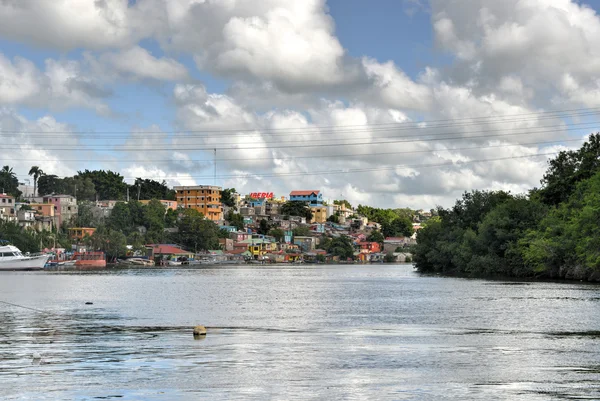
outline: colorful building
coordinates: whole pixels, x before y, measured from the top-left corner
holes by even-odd
[[[16,221],[17,219],[15,208],[15,201],[14,197],[6,194],[0,194],[0,219],[8,221]]]
[[[216,222],[223,220],[223,206],[221,202],[221,192],[222,188],[217,186],[179,186],[174,188],[177,192],[177,202],[180,207],[194,209],[200,212],[207,218]]]
[[[313,215],[312,219],[311,219],[310,223],[325,223],[327,220],[327,207],[325,206],[313,206],[310,208]]]
[[[297,201],[306,202],[310,206],[323,206],[323,195],[317,190],[300,190],[298,191],[291,191],[289,199],[291,201]]]
[[[167,209],[177,210],[178,205],[177,201],[167,200],[160,200],[161,204]],[[151,200],[140,200],[139,202],[144,205],[146,205],[151,202],[149,201]]]
[[[62,226],[63,222],[69,222],[73,217],[77,216],[78,212],[78,207],[76,198],[70,195],[63,195],[51,194],[43,197],[43,203],[49,203],[54,205],[55,215],[57,222],[57,226]]]
[[[69,238],[81,241],[86,235],[91,237],[97,229],[95,228],[81,227],[83,228],[69,228],[68,233],[69,231]]]
[[[379,243],[377,242],[370,242],[366,241],[364,242],[360,242],[357,244],[360,249],[361,254],[362,253],[377,253],[381,252],[381,247]]]

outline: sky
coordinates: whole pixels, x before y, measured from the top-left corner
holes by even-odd
[[[31,166],[38,165],[45,173],[68,177],[84,169],[109,169],[121,173],[130,184],[138,177],[165,181],[170,185],[219,185],[242,193],[273,192],[280,197],[294,190],[322,190],[326,199],[347,199],[353,204],[424,209],[451,205],[463,192],[476,189],[521,192],[539,186],[548,162],[558,151],[579,147],[587,135],[597,131],[600,98],[600,2],[561,0],[328,0],[2,0],[0,10],[0,164],[12,166],[23,183]]]

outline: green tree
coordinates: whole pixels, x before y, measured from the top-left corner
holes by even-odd
[[[107,228],[116,231],[120,231],[126,235],[127,235],[134,230],[135,226],[131,212],[130,207],[127,203],[121,202],[117,202],[111,211],[110,215],[107,220]]]
[[[93,182],[96,193],[95,196],[103,200],[125,200],[128,186],[121,175],[112,171],[96,170],[91,171],[86,169],[85,171],[79,171],[76,177],[79,177],[84,179],[88,178]]]
[[[227,220],[231,226],[235,226],[238,230],[243,231],[244,229],[244,219],[242,215],[238,213],[234,213],[234,211],[233,210],[229,210],[225,217],[225,220]]]
[[[382,245],[385,239],[384,235],[379,231],[377,230],[373,230],[369,235],[367,238],[367,241],[372,242],[376,242]]]
[[[97,227],[104,223],[102,219],[97,217],[94,213],[95,206],[93,202],[87,201],[78,201],[78,213],[74,220],[73,225],[77,227]]]
[[[313,216],[312,212],[309,207],[305,202],[299,201],[288,201],[281,206],[281,214],[287,216],[292,216],[303,217],[307,219],[307,221],[311,220]]]
[[[37,166],[32,166],[29,171],[28,175],[32,176],[34,184],[34,196],[37,196],[37,182],[39,177],[44,174],[43,170],[39,167]]]
[[[176,227],[178,217],[179,213],[178,211],[170,208],[168,208],[166,213],[165,216],[165,227],[170,228]]]
[[[140,200],[158,199],[159,200],[175,200],[176,196],[175,191],[168,187],[166,181],[159,182],[154,180],[137,178],[130,188],[130,197],[138,200],[138,194]]]
[[[21,192],[18,188],[19,184],[16,174],[10,166],[6,165],[0,171],[0,185],[4,193],[6,193],[17,198],[21,196]]]
[[[279,242],[283,242],[285,236],[285,232],[281,229],[277,228],[273,228],[269,230],[268,235],[273,237]]]
[[[23,252],[29,252],[33,253],[40,252],[40,245],[43,245],[41,235],[32,230],[25,229],[19,226],[18,224],[0,219],[0,240],[9,241],[10,243],[18,248]]]
[[[127,244],[132,246],[132,250],[135,252],[140,252],[145,253],[146,250],[145,245],[145,239],[143,235],[139,232],[137,231],[132,231],[127,237]]]
[[[600,169],[600,133],[596,133],[591,135],[579,150],[567,151],[563,151],[555,158],[549,161],[549,167],[542,180],[542,188],[540,192],[542,201],[551,205],[556,205],[567,200],[574,191],[578,183],[593,176]]]
[[[213,222],[204,218],[202,214],[194,209],[184,209],[178,224],[178,233],[174,235],[176,242],[195,252],[203,250],[219,249],[219,227]]]
[[[269,227],[267,220],[263,219],[261,219],[259,223],[258,234],[265,235],[267,234],[270,228]]]
[[[231,188],[229,189],[224,189],[221,193],[221,202],[226,206],[234,209],[235,211],[235,200],[233,196],[236,192],[235,188]]]
[[[352,206],[349,201],[345,200],[334,200],[334,205],[346,205],[344,206],[348,209],[352,209]]]
[[[339,224],[339,213],[335,212],[337,213],[333,214],[327,218],[327,221],[332,222],[336,224]]]
[[[55,175],[50,175],[44,174],[38,177],[37,188],[38,195],[41,196],[56,193],[58,194],[63,192],[63,182],[60,178]]]
[[[308,226],[299,226],[293,229],[293,235],[294,237],[299,236],[309,236],[311,232]]]
[[[343,259],[354,259],[354,247],[351,239],[347,236],[341,236],[339,237],[333,238],[327,250],[330,253]]]
[[[384,237],[410,236],[413,234],[413,229],[411,220],[405,217],[398,217],[390,221],[382,224],[382,232]]]
[[[108,261],[110,261],[116,258],[124,256],[127,254],[127,237],[120,231],[111,229],[100,225],[91,237],[90,241],[94,249],[105,252]]]

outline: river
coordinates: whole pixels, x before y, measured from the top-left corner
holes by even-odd
[[[409,265],[246,267],[191,269],[110,270],[95,272],[7,272],[0,274],[0,300],[37,310],[0,303],[0,400],[89,400],[108,399],[131,400],[455,400],[459,399],[522,400],[600,399],[600,287],[583,283],[509,282],[419,276]],[[199,340],[193,339],[192,327],[199,324],[208,326],[208,336]]]

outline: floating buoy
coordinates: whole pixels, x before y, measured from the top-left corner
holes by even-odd
[[[194,327],[193,332],[194,337],[206,336],[207,332],[206,327],[201,325],[199,325]]]
[[[93,305],[93,302],[85,302],[86,305]]]

